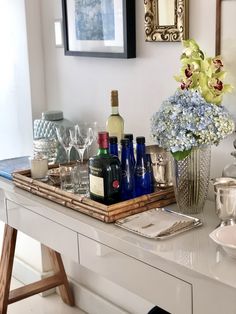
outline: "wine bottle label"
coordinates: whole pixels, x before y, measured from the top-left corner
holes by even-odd
[[[89,176],[90,188],[90,192],[94,194],[95,195],[99,196],[104,197],[104,178],[95,176],[91,174]]]

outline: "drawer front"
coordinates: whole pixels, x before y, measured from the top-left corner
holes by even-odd
[[[192,293],[191,284],[185,282],[162,271],[106,246],[99,243],[86,237],[79,235],[80,264],[90,269],[112,281],[132,292],[157,305],[167,311],[173,314],[192,314]]]
[[[16,229],[17,229],[28,235],[43,244],[49,247],[75,261],[78,262],[78,238],[76,232],[61,225],[24,207],[13,202],[7,199],[6,205],[7,203],[8,224]]]
[[[7,223],[6,207],[5,202],[5,195],[4,190],[0,188],[0,220],[6,223]]]

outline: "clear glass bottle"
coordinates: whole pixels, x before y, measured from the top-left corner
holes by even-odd
[[[116,90],[112,90],[111,93],[111,106],[112,112],[110,116],[108,118],[106,124],[106,129],[108,133],[109,131],[109,136],[116,136],[118,140],[118,143],[120,143],[120,141],[123,137],[124,131],[124,121],[120,114],[119,115],[119,110],[118,91]]]
[[[150,186],[151,182],[150,181],[150,177],[147,171],[147,164],[145,148],[145,137],[140,136],[136,138],[136,144],[137,142],[136,150],[137,158],[136,156],[135,175],[135,196],[137,197],[146,194],[148,194],[150,190]]]
[[[121,168],[119,159],[115,155],[110,155],[108,150],[109,144],[109,136],[108,132],[98,132],[98,144],[99,146],[97,155],[90,158],[89,161],[89,185],[90,197],[91,199],[102,203],[108,205],[116,203],[120,201],[121,183]]]
[[[123,200],[127,200],[131,199],[135,197],[135,188],[134,167],[131,158],[130,144],[129,139],[122,139],[121,142],[121,167],[122,171],[121,190],[121,199]]]
[[[118,141],[116,136],[110,136],[109,139],[109,153],[112,155],[114,155],[118,157]]]
[[[131,161],[134,168],[135,166],[135,159],[134,154],[133,139],[133,134],[125,134],[124,137],[125,138],[129,139],[129,143],[130,149]]]

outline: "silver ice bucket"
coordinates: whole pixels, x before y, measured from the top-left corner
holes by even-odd
[[[162,187],[162,188],[171,186],[173,185],[172,178],[172,177],[171,156],[169,152],[168,152],[164,149],[156,145],[148,145],[150,146],[146,146],[146,153],[150,154],[151,158],[153,173],[155,181],[155,188],[159,188]]]
[[[219,218],[221,221],[221,225],[225,225],[236,224],[236,180],[232,178],[222,177],[221,178],[217,178],[210,180],[214,187],[216,213]]]

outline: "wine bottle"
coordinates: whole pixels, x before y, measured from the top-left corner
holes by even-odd
[[[109,153],[112,155],[114,155],[118,157],[118,141],[116,136],[113,136],[109,137]]]
[[[132,163],[130,149],[130,144],[129,139],[126,138],[121,140],[121,167],[122,171],[121,192],[121,199],[123,200],[127,200],[131,199],[135,197],[135,187],[134,170],[134,166]]]
[[[89,185],[90,197],[91,199],[102,203],[108,205],[113,204],[120,201],[121,183],[121,171],[120,162],[118,158],[114,155],[110,155],[108,150],[109,144],[109,136],[108,132],[98,132],[98,146],[99,146],[97,155],[90,158],[89,161]]]
[[[151,183],[150,181],[150,177],[147,171],[147,164],[145,148],[145,137],[140,136],[136,138],[136,140],[137,144],[136,149],[137,158],[136,156],[135,176],[135,194],[137,197],[146,194],[150,193],[150,187]]]
[[[120,143],[120,141],[123,137],[124,131],[124,121],[120,114],[119,115],[119,110],[118,91],[116,90],[112,90],[111,93],[111,106],[112,112],[110,116],[108,118],[106,124],[106,129],[108,133],[109,131],[109,136],[116,136],[118,140],[118,143]]]

